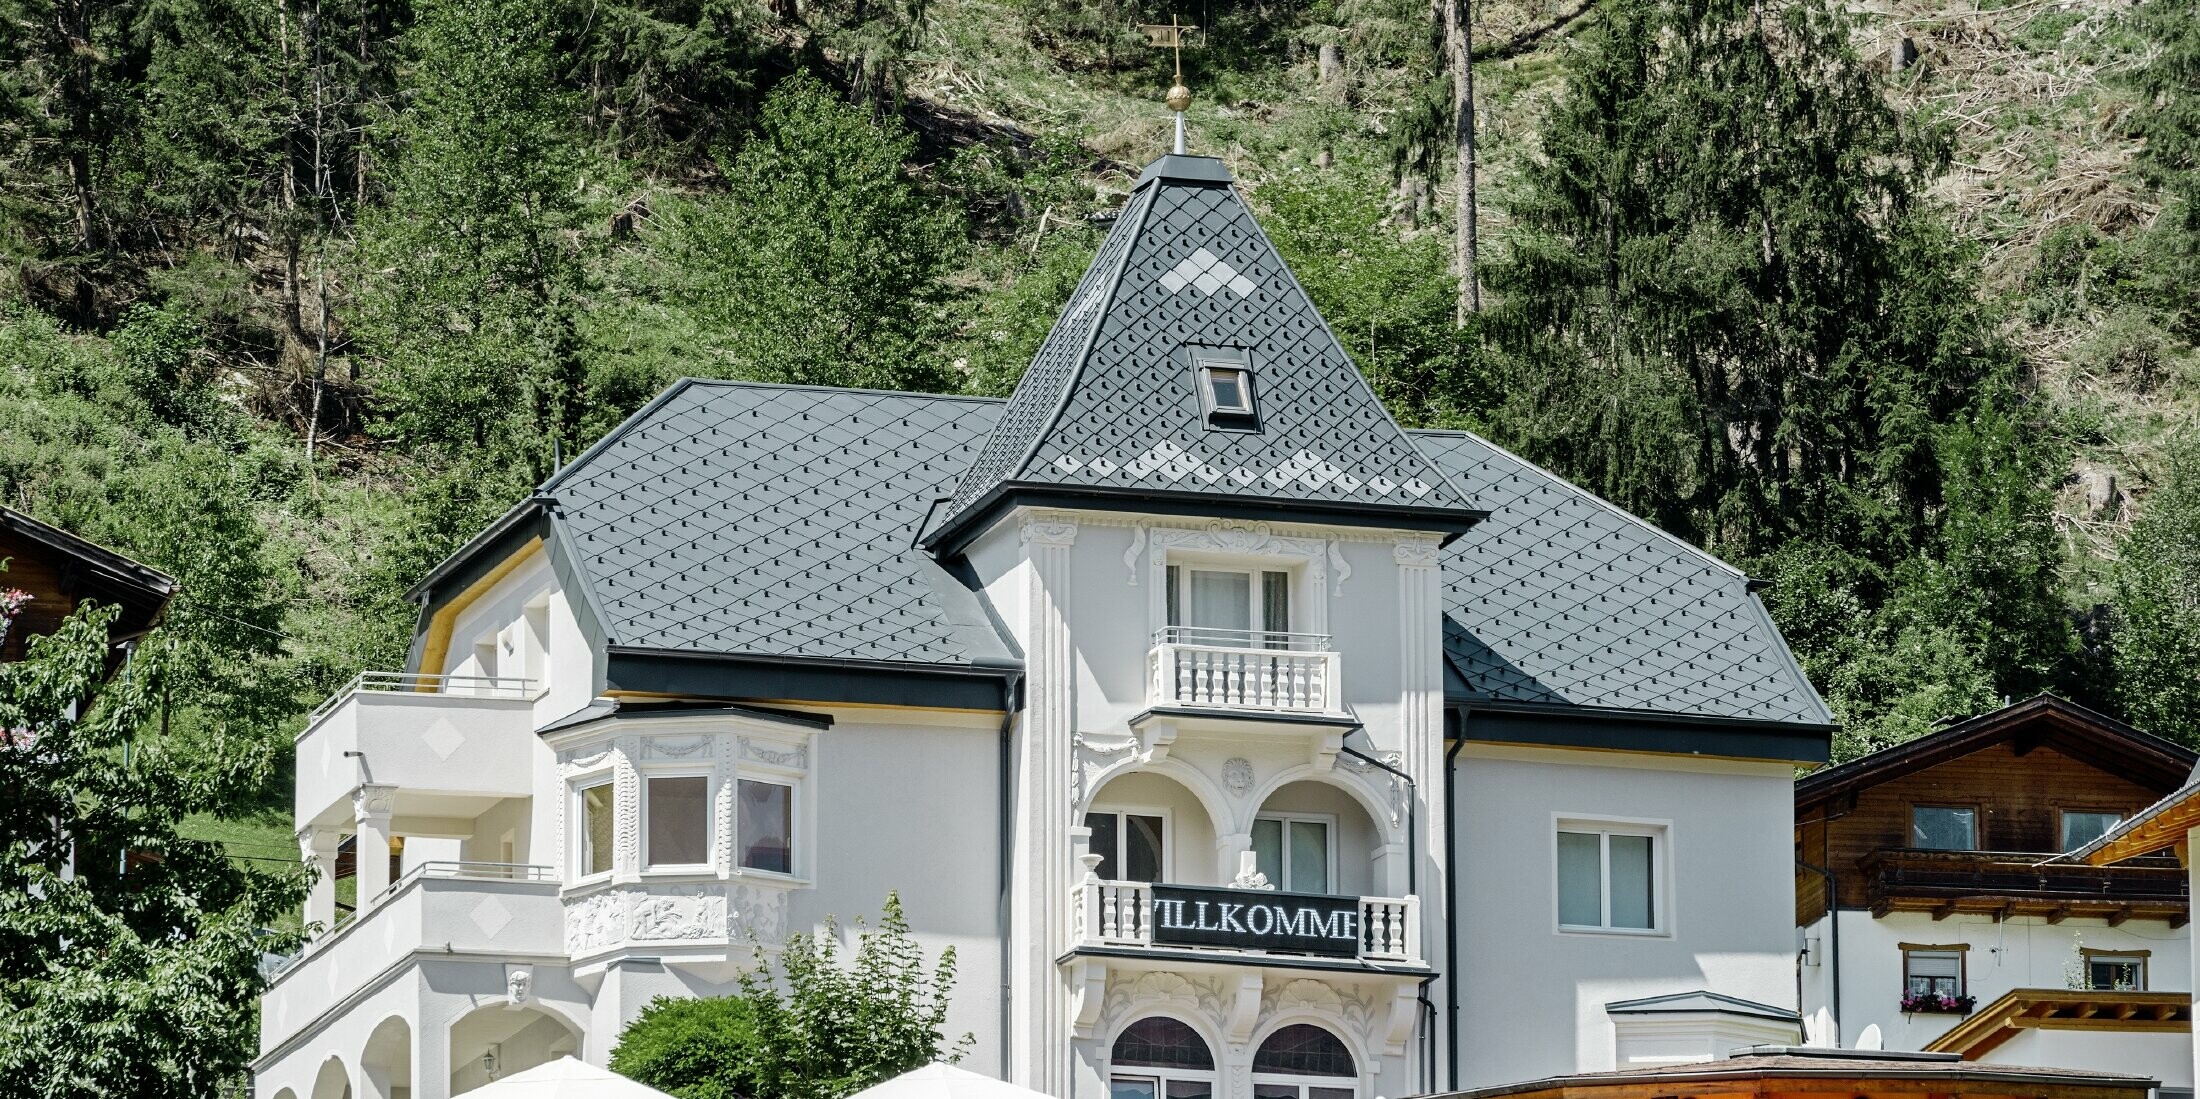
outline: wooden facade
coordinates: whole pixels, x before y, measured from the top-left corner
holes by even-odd
[[[12,589],[28,593],[30,599],[20,607],[0,643],[0,662],[21,660],[30,638],[50,634],[83,603],[120,606],[122,611],[110,631],[111,640],[119,643],[143,634],[157,622],[176,586],[171,578],[126,557],[6,508],[0,508],[0,559],[6,566],[0,573],[0,592]]]
[[[1798,783],[1796,822],[1799,863],[1831,871],[1842,909],[1903,910],[2043,916],[2055,922],[2070,916],[2096,916],[2118,923],[2137,916],[2183,924],[2188,909],[2185,875],[2173,859],[2137,860],[2110,868],[2044,860],[2062,851],[2062,814],[2069,812],[2108,813],[2127,819],[2179,786],[2193,768],[2194,753],[2059,699],[2045,696],[1946,728],[1904,745],[1807,777]],[[1967,809],[1974,813],[1975,847],[1969,851],[1919,850],[1911,831],[1912,812],[1920,806]],[[1814,924],[1826,911],[1826,874],[1798,867],[1797,924]]]

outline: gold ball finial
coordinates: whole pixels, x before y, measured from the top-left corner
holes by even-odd
[[[1187,110],[1192,100],[1192,91],[1181,83],[1177,83],[1168,89],[1166,96],[1166,103],[1172,111],[1180,113]]]

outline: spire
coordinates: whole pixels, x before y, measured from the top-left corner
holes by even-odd
[[[955,552],[1005,508],[1022,504],[1238,518],[1267,518],[1457,533],[1482,517],[1465,494],[1393,421],[1252,216],[1220,159],[1171,154],[1148,165],[1109,234],[926,543],[939,552]]]
[[[1172,153],[1177,156],[1186,155],[1186,129],[1184,115],[1192,100],[1192,93],[1185,84],[1182,69],[1182,48],[1184,35],[1198,27],[1179,24],[1173,13],[1170,25],[1141,25],[1150,46],[1171,48],[1174,54],[1175,75],[1173,83],[1165,95],[1165,101],[1174,115],[1174,135]]]

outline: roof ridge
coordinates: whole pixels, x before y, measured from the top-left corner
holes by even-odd
[[[728,379],[682,376],[673,384],[678,385],[755,389],[778,391],[802,391],[837,394],[851,394],[997,404],[1006,404],[1007,398],[971,394],[941,393],[827,385],[812,383],[789,383],[742,379]]]
[[[1409,439],[1419,436],[1446,436],[1472,439],[1592,502],[1626,522],[1639,527],[1686,550],[1692,556],[1702,559],[1718,569],[1745,580],[1750,579],[1746,573],[1712,553],[1655,525],[1596,493],[1575,483],[1544,466],[1526,458],[1478,433],[1462,429],[1407,428],[1403,431]]]
[[[1092,349],[1121,287],[1122,278],[1140,238],[1144,234],[1155,203],[1152,199],[1159,189],[1158,177],[1133,188],[1133,198],[1142,188],[1150,191],[1124,239],[1113,268],[1095,289],[1105,289],[1093,304],[1094,319],[1084,334],[1056,393],[1050,410],[1023,444],[1021,451],[1012,463],[1004,467],[995,485],[1013,481],[1023,473],[1039,448],[1059,421],[1079,380],[1089,364]],[[967,510],[981,501],[974,497],[962,510]]]

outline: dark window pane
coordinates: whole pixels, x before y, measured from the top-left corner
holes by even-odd
[[[1323,1028],[1309,1024],[1295,1024],[1278,1030],[1263,1043],[1254,1058],[1252,1071],[1303,1076],[1357,1076],[1356,1068],[1349,1051],[1337,1037]]]
[[[1162,879],[1163,855],[1163,821],[1162,817],[1125,814],[1124,819],[1124,848],[1126,867],[1126,881],[1157,882]]]
[[[1179,585],[1180,581],[1180,566],[1168,565],[1165,570],[1166,624],[1170,626],[1179,626],[1183,624],[1181,613]]]
[[[1919,806],[1912,810],[1912,847],[1935,850],[1976,850],[1975,811],[1967,808],[1933,807]]]
[[[709,831],[708,780],[700,776],[649,778],[647,785],[648,837],[648,860],[651,866],[703,864],[709,860]]]
[[[1256,857],[1256,868],[1267,880],[1270,885],[1283,889],[1283,821],[1271,818],[1261,818],[1255,820],[1251,834],[1253,851]]]
[[[1114,813],[1088,813],[1084,822],[1092,833],[1089,850],[1103,857],[1095,870],[1101,880],[1121,880],[1116,876],[1120,865],[1118,855],[1119,833],[1118,826],[1119,816]]]
[[[746,868],[782,873],[792,873],[792,788],[782,784],[744,779],[738,782],[738,814],[737,827],[741,854],[740,865]]]
[[[1351,1088],[1311,1086],[1307,1089],[1308,1099],[1352,1099],[1356,1092]]]
[[[1610,869],[1610,902],[1611,924],[1615,928],[1650,929],[1654,927],[1654,892],[1652,838],[1644,836],[1611,835],[1609,839]]]
[[[1289,573],[1267,570],[1261,574],[1262,592],[1263,629],[1273,634],[1287,633],[1291,628],[1290,620]],[[1287,648],[1288,638],[1276,636],[1266,639],[1267,648]]]
[[[1156,1016],[1142,1019],[1125,1029],[1114,1044],[1110,1062],[1116,1066],[1140,1066],[1202,1070],[1212,1070],[1214,1066],[1211,1052],[1202,1038],[1188,1025],[1172,1018]]]
[[[1212,403],[1217,410],[1236,411],[1246,408],[1242,375],[1234,370],[1214,369],[1209,372]]]
[[[1156,1080],[1152,1078],[1130,1077],[1114,1077],[1110,1083],[1110,1099],[1156,1099]]]
[[[1166,1099],[1211,1099],[1215,1087],[1211,1082],[1199,1080],[1169,1080],[1166,1085]]]
[[[1603,925],[1602,839],[1600,834],[1560,831],[1557,836],[1558,914],[1562,926],[1598,927]]]
[[[1299,1099],[1300,1088],[1296,1085],[1256,1082],[1254,1086],[1254,1099]]]

